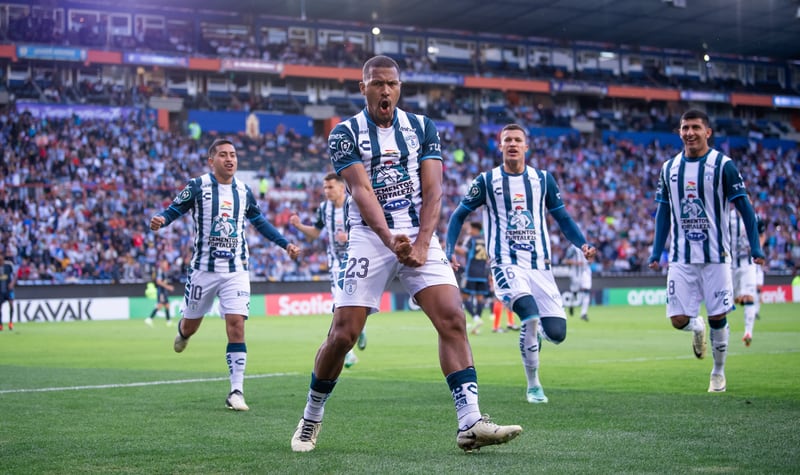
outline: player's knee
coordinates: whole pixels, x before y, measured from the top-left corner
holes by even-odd
[[[566,320],[558,317],[543,317],[541,320],[543,330],[547,340],[555,344],[560,344],[566,339]]]
[[[511,309],[519,316],[522,321],[526,321],[532,318],[535,318],[539,316],[539,310],[534,298],[529,295],[524,295],[516,300]]]

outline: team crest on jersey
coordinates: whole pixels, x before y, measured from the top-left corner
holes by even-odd
[[[419,144],[416,134],[408,134],[403,136],[407,145],[409,149],[414,150],[418,148]]]
[[[386,187],[408,180],[409,176],[403,166],[398,163],[387,161],[373,169],[372,180],[372,185],[375,190]]]
[[[357,283],[356,279],[345,279],[343,287],[343,291],[348,295],[352,295],[356,292],[357,288]]]
[[[355,146],[353,142],[347,134],[338,133],[329,135],[329,150],[332,161],[336,162],[350,154],[355,150]]]
[[[191,197],[191,191],[188,186],[182,190],[176,198],[175,201],[177,203],[182,203],[188,201]]]
[[[533,221],[531,212],[521,206],[516,206],[511,212],[508,218],[509,229],[534,229]]]
[[[475,198],[479,196],[480,194],[480,190],[477,184],[473,183],[470,187],[467,193],[467,198]]]

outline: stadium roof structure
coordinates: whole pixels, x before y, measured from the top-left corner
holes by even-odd
[[[575,41],[586,41],[638,47],[647,46],[691,51],[701,53],[764,57],[786,60],[800,60],[800,0],[475,0],[237,0],[170,0],[168,5],[229,11],[233,9],[245,13],[324,20],[361,22],[368,31],[374,26],[404,25],[427,29],[443,29]],[[139,4],[157,4],[159,0],[140,0]]]

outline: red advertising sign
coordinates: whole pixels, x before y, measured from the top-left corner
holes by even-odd
[[[268,294],[264,296],[267,316],[283,316],[304,315],[331,314],[333,307],[333,300],[330,293],[297,293],[293,294]],[[391,297],[390,293],[384,292],[381,299],[380,306],[380,312],[387,312],[392,310]]]

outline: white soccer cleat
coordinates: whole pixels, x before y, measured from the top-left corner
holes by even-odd
[[[545,395],[541,386],[536,387],[528,388],[526,392],[526,399],[528,403],[536,404],[539,403],[547,403],[549,398]]]
[[[174,343],[174,351],[177,353],[181,353],[185,349],[188,344],[188,338],[184,338],[178,333],[175,338]]]
[[[700,319],[702,326],[701,331],[693,331],[693,337],[692,346],[694,354],[698,359],[703,359],[706,353],[707,348],[706,337],[706,328],[705,321],[700,317],[694,317]]]
[[[149,318],[146,318],[144,322],[147,326],[152,327],[153,327],[153,319],[148,317]]]
[[[483,324],[483,322],[481,318],[474,318],[473,320],[473,324],[471,328],[470,333],[473,335],[477,335],[480,333],[479,329]]]
[[[301,418],[291,441],[291,447],[294,452],[308,452],[313,450],[316,445],[318,435],[321,429],[321,422],[315,422],[306,420]]]
[[[356,364],[358,362],[358,358],[352,350],[351,350],[345,355],[344,366],[345,368],[349,368]]]
[[[230,392],[226,400],[226,408],[236,411],[249,411],[249,406],[245,402],[242,391],[236,390]]]
[[[726,379],[724,374],[711,374],[708,392],[726,392]]]
[[[752,340],[752,335],[749,333],[745,333],[742,340],[744,343],[746,347],[750,347]]]
[[[522,427],[518,425],[501,426],[491,421],[488,415],[483,415],[471,428],[457,431],[457,445],[467,453],[478,451],[481,447],[490,445],[503,444],[517,437],[522,431]]]

